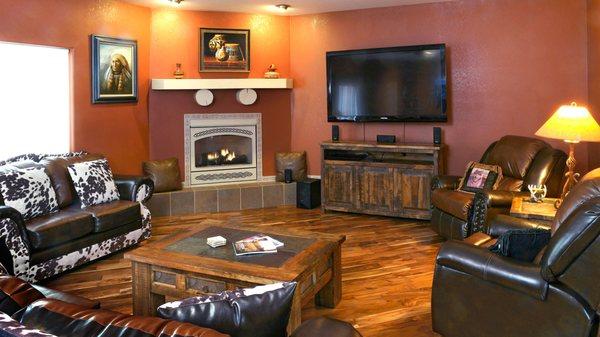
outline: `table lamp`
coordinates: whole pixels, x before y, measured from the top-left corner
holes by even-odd
[[[569,155],[566,164],[569,171],[565,174],[566,181],[560,198],[555,205],[558,209],[564,198],[571,188],[577,181],[579,174],[574,172],[576,161],[574,155],[574,150],[575,144],[583,141],[600,142],[600,127],[587,108],[583,106],[578,106],[574,101],[569,105],[564,105],[560,106],[535,134],[542,137],[562,140],[569,144]]]

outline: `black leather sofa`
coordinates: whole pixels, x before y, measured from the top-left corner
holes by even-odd
[[[496,217],[486,229],[486,233],[478,233],[461,242],[450,241],[443,244],[437,257],[433,284],[432,303],[433,330],[446,337],[503,337],[507,336],[572,337],[597,337],[600,306],[600,287],[598,281],[600,273],[600,169],[596,169],[585,176],[570,192],[564,200],[551,226],[551,239],[532,262],[525,262],[493,253],[488,248],[500,236],[511,230],[542,228],[546,226],[531,221],[504,216]]]
[[[56,156],[30,155],[17,157],[2,163],[23,167],[42,165],[50,178],[60,208],[57,212],[24,221],[19,211],[3,204],[0,197],[0,260],[10,273],[31,282],[36,282],[135,244],[149,237],[151,232],[150,213],[143,203],[151,197],[153,188],[152,180],[142,177],[115,177],[115,182],[120,194],[120,200],[89,207],[82,209],[67,169],[69,164],[99,159],[103,156],[81,153],[73,153]]]

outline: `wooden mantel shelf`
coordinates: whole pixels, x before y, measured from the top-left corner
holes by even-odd
[[[248,78],[244,79],[152,79],[152,90],[188,90],[211,89],[293,89],[293,80],[285,78],[274,79],[254,78]]]

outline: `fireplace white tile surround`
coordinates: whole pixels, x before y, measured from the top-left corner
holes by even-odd
[[[262,181],[262,129],[260,113],[240,113],[218,114],[184,114],[184,121],[185,186],[190,187],[241,182]]]

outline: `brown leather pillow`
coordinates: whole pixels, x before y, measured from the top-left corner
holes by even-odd
[[[298,152],[276,153],[275,157],[276,161],[276,181],[283,182],[284,180],[284,169],[292,169],[292,177],[294,181],[299,181],[307,178],[306,152],[302,152]]]
[[[150,177],[154,184],[154,192],[164,192],[178,190],[182,189],[182,184],[180,175],[180,171],[177,158],[171,158],[163,160],[147,161],[142,163],[144,174]]]

